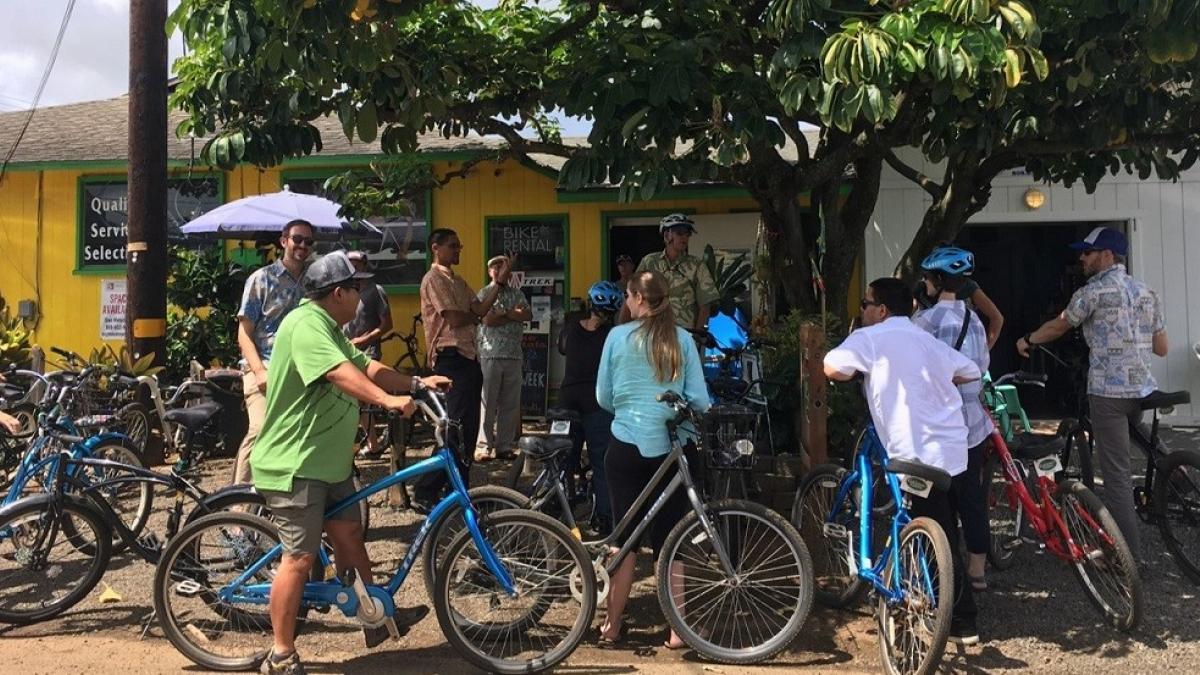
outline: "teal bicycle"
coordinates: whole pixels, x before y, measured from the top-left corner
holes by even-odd
[[[311,630],[336,608],[352,627],[384,628],[398,638],[393,598],[407,578],[432,529],[449,517],[461,518],[466,524],[450,542],[436,575],[432,602],[439,623],[451,647],[475,666],[492,673],[534,673],[553,667],[572,654],[590,626],[596,605],[596,575],[586,550],[564,525],[546,515],[526,510],[504,510],[481,516],[473,504],[447,441],[458,426],[448,420],[439,393],[420,387],[413,395],[423,413],[434,422],[439,449],[430,458],[390,475],[331,506],[328,515],[424,473],[444,472],[452,491],[431,511],[389,582],[380,586],[355,576],[353,569],[337,574],[325,552],[320,553],[315,576],[304,588],[297,630]],[[272,577],[283,553],[274,524],[248,513],[225,512],[203,517],[183,529],[164,550],[154,577],[153,602],[167,639],[190,660],[209,670],[243,670],[255,668],[265,658],[272,640],[268,607]]]
[[[802,483],[792,510],[792,521],[813,556],[817,600],[830,607],[841,608],[854,604],[869,587],[874,593],[882,659],[886,673],[924,675],[936,671],[950,632],[954,596],[953,557],[946,534],[933,519],[909,516],[909,494],[926,497],[934,490],[949,490],[952,476],[936,467],[888,457],[872,424],[868,424],[858,440],[853,471],[832,464],[815,467]]]

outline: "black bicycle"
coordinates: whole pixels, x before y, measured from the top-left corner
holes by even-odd
[[[0,622],[22,625],[50,619],[70,609],[87,596],[105,574],[117,538],[146,563],[157,564],[164,545],[185,525],[202,516],[231,509],[263,511],[265,500],[248,486],[232,486],[210,494],[176,472],[160,473],[103,459],[86,458],[76,459],[64,453],[56,464],[52,490],[26,497],[0,509]],[[174,502],[168,509],[162,540],[153,531],[140,535],[128,527],[104,497],[105,491],[134,484],[162,487],[174,495]],[[59,439],[69,445],[72,438]]]
[[[1156,391],[1137,400],[1141,410],[1152,412],[1151,423],[1128,424],[1131,441],[1147,457],[1143,484],[1134,486],[1134,500],[1138,515],[1144,522],[1157,524],[1167,549],[1179,568],[1194,583],[1200,586],[1200,451],[1168,449],[1159,435],[1160,415],[1170,414],[1175,406],[1190,403],[1190,393],[1186,391],[1165,392]],[[1080,418],[1064,420],[1054,441],[1059,444],[1059,459],[1067,475],[1080,480],[1094,490],[1094,437],[1086,397],[1081,397],[1079,404]],[[1059,357],[1042,345],[1034,346],[1061,364]]]

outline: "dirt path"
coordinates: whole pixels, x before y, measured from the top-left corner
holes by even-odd
[[[1143,526],[1146,610],[1141,628],[1126,636],[1104,626],[1069,569],[1035,550],[1025,550],[1013,570],[990,574],[991,591],[980,596],[980,628],[986,644],[963,651],[950,647],[944,662],[946,672],[1137,673],[1200,672],[1200,592],[1180,574],[1164,552],[1156,529]],[[104,581],[122,596],[121,601],[103,604],[98,600],[104,584],[72,611],[47,623],[23,627],[0,627],[0,673],[160,673],[201,672],[171,647],[155,626],[143,640],[140,627],[151,606],[149,595],[153,569],[142,561],[123,556],[113,560]],[[559,672],[620,673],[704,673],[879,672],[878,646],[874,622],[866,604],[848,612],[816,609],[791,649],[768,665],[754,668],[732,667],[702,662],[693,654],[667,651],[661,645],[667,631],[654,594],[648,559],[641,559],[642,578],[635,586],[628,615],[633,619],[625,642],[617,648],[599,649],[590,637]],[[299,645],[310,673],[473,672],[446,646],[435,618],[430,615],[402,639],[367,653],[354,629],[301,636]],[[381,571],[394,569],[421,520],[409,512],[396,512],[379,504],[372,509],[371,555]],[[417,570],[396,598],[400,606],[426,603]],[[227,461],[212,461],[206,467],[212,485],[228,474]],[[1199,447],[1197,433],[1174,433],[1171,447]],[[493,462],[489,477],[480,466],[475,485],[497,477],[505,468]],[[368,479],[383,472],[382,463],[372,465]]]

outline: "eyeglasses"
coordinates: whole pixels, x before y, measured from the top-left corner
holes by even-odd
[[[338,285],[337,287],[346,290],[352,290],[357,293],[361,293],[361,288],[359,282],[352,282]]]
[[[460,242],[455,241],[444,244],[438,246],[456,250],[461,250],[466,247]]]
[[[296,245],[302,245],[308,247],[313,246],[316,240],[310,237],[305,237],[301,235],[291,235],[289,238],[292,243]]]
[[[1085,256],[1099,253],[1102,251],[1099,249],[1087,249],[1083,251],[1082,250],[1082,255],[1086,255]]]
[[[870,306],[879,306],[883,304],[883,303],[872,301],[866,299],[862,299],[859,304],[860,304],[860,309],[866,310],[865,309]]]

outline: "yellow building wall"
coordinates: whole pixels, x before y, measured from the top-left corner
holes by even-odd
[[[8,171],[0,187],[0,291],[14,315],[19,299],[37,300],[42,317],[33,325],[33,341],[43,347],[58,346],[86,354],[103,344],[99,336],[100,281],[121,273],[93,275],[75,273],[80,177],[122,175],[120,169],[94,170]],[[749,198],[666,199],[625,204],[610,201],[583,203],[559,203],[553,179],[512,160],[502,164],[480,163],[466,179],[456,179],[432,193],[432,227],[455,228],[464,244],[459,271],[474,289],[482,285],[485,275],[485,221],[487,217],[566,214],[568,224],[570,296],[581,297],[589,285],[602,277],[602,214],[620,211],[683,210],[703,215],[756,209],[756,204]],[[224,175],[225,200],[280,190],[282,170],[241,167]],[[420,311],[416,293],[392,294],[391,305],[396,328],[407,332],[413,314]],[[459,167],[455,162],[437,162],[434,170],[440,174]],[[322,168],[316,162],[305,162],[305,170]],[[400,354],[388,352],[385,356],[392,359]]]

